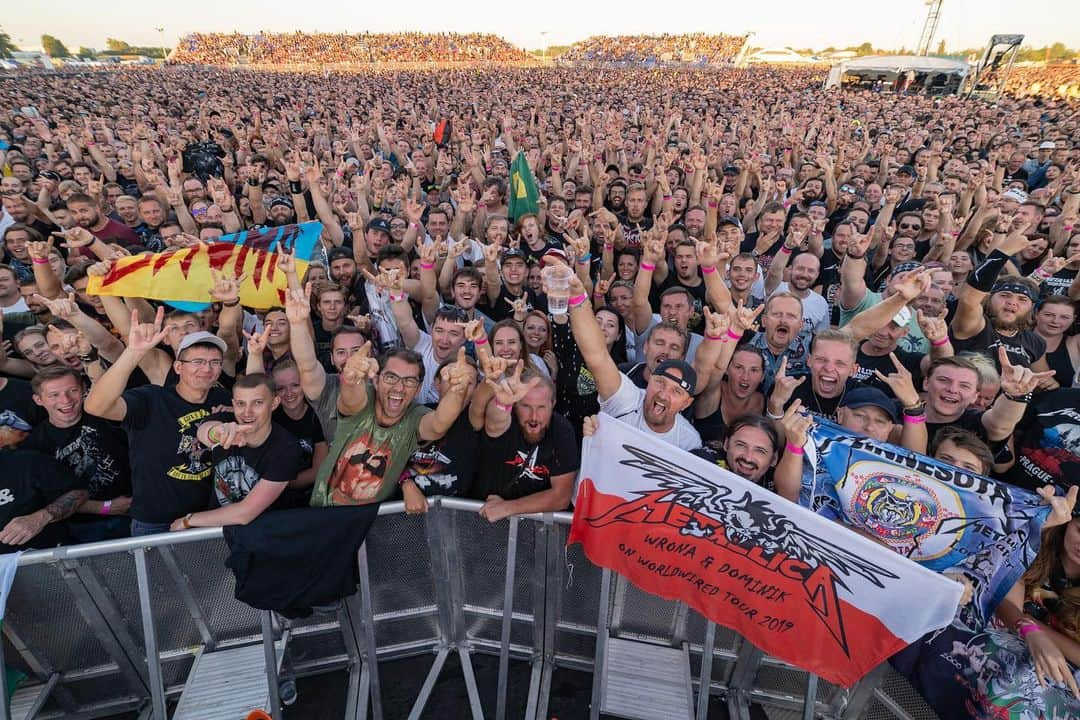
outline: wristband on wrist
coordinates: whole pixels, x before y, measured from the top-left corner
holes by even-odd
[[[562,168],[558,167],[553,167],[555,166],[551,167],[551,172],[556,173],[560,172]]]
[[[290,181],[288,182],[290,193],[294,195],[298,195],[302,193],[302,184],[298,181]]]
[[[420,268],[424,270],[431,270],[435,268],[435,263],[427,263],[421,262],[420,264]]]
[[[785,245],[780,248],[780,252],[786,255],[790,255],[793,251],[793,250]]]
[[[591,259],[591,253],[586,253],[577,259],[577,264],[581,265],[585,265],[589,263]]]
[[[108,501],[103,502],[99,514],[104,516],[111,515],[111,507],[112,503],[111,500],[106,500]]]
[[[217,436],[217,432],[220,426],[221,425],[214,425],[207,433],[207,438],[212,444],[217,445],[221,443]]]
[[[411,222],[410,224],[410,228],[416,229],[420,229],[420,224],[416,222]]]
[[[950,340],[947,335],[942,338],[938,340],[931,342],[931,347],[940,347],[949,344]]]
[[[717,208],[718,206],[718,202],[712,201],[708,201],[707,206],[710,208]]]
[[[32,263],[35,264],[48,264],[48,260],[47,259],[35,258],[32,258]]]
[[[259,187],[259,182],[257,178],[249,178],[247,182],[250,187]]]
[[[1030,392],[1019,396],[1015,396],[1007,392],[1003,392],[1004,397],[1009,400],[1015,402],[1019,403],[1026,404],[1030,402],[1032,398],[1032,393]]]
[[[802,447],[797,446],[790,442],[787,442],[785,448],[787,452],[797,455],[803,455],[805,451]]]
[[[784,416],[782,412],[780,413],[774,413],[766,407],[766,417],[772,420],[782,420]]]
[[[508,413],[512,411],[513,406],[501,403],[497,400],[493,400],[493,403],[497,409]]]
[[[400,302],[404,300],[406,296],[404,292],[396,295],[391,293],[390,292],[389,297],[390,302]]]
[[[925,423],[927,419],[925,414],[917,415],[910,415],[904,414],[903,419],[903,424],[921,424]]]
[[[89,353],[79,356],[80,360],[85,364],[94,362],[99,359],[99,353],[96,347],[92,347]]]
[[[669,194],[670,195],[666,195],[662,196],[662,200],[665,202],[673,199],[673,196]]]
[[[639,263],[639,268],[651,272],[656,269],[656,265],[650,263],[644,262]]]
[[[582,294],[569,298],[568,303],[568,307],[576,307],[581,305],[587,300],[587,296],[584,292]]]
[[[1064,225],[1063,228],[1066,232],[1070,232],[1074,229],[1074,225]]]
[[[1040,267],[1035,270],[1034,274],[1043,279],[1047,279],[1053,276],[1053,274],[1045,270],[1044,268]]]
[[[706,333],[705,337],[709,340],[725,340],[725,335],[719,334],[721,335],[713,335]]]
[[[706,275],[714,273],[718,270],[715,266],[701,266],[701,272]]]
[[[488,341],[486,337],[482,337],[473,341],[475,346],[480,346],[484,345],[488,343]]]
[[[739,341],[742,337],[742,333],[737,333],[732,329],[728,327],[727,333],[727,337],[733,340]]]
[[[239,299],[237,299],[231,302],[223,302],[221,306],[231,308],[236,306],[240,303]]]
[[[96,146],[96,142],[90,141],[85,144],[87,148]]]
[[[1035,622],[1028,621],[1026,622],[1018,622],[1016,626],[1018,632],[1021,637],[1026,639],[1026,636],[1032,633],[1041,632],[1042,628]]]

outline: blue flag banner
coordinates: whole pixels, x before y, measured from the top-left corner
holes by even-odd
[[[800,503],[821,515],[858,529],[932,571],[961,574],[972,583],[973,597],[970,607],[984,623],[1037,554],[1041,528],[1050,510],[1039,495],[969,472],[891,444],[878,442],[818,418],[808,440]]]

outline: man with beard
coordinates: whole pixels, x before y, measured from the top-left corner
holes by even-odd
[[[765,279],[765,288],[766,296],[776,292],[793,294],[800,299],[802,306],[804,326],[805,331],[811,333],[829,328],[829,307],[824,297],[811,289],[819,276],[820,262],[815,254],[807,252],[799,254],[791,263],[788,282],[782,282],[783,274],[794,251],[801,245],[802,237],[793,230],[785,240],[778,254],[771,264]]]
[[[674,277],[668,273],[668,263],[664,261],[657,263],[653,278],[653,282],[661,293],[673,287],[682,288],[693,297],[693,313],[687,327],[691,332],[700,332],[704,325],[702,310],[706,301],[706,283],[702,278],[697,253],[696,242],[684,238],[675,245],[673,255]]]
[[[161,233],[161,228],[167,217],[166,211],[160,200],[156,197],[148,195],[139,199],[138,206],[138,212],[141,223],[133,229],[140,239],[142,245],[153,252],[160,252],[166,249],[166,245]]]
[[[621,372],[609,354],[603,333],[592,310],[581,282],[574,277],[571,281],[571,295],[568,312],[574,337],[587,367],[594,376],[601,410],[633,426],[687,451],[701,447],[700,435],[681,413],[692,404],[697,375],[692,366],[683,360],[669,359],[659,363],[651,373],[646,388],[639,388]]]
[[[695,455],[726,469],[747,480],[775,492],[773,479],[770,475],[778,460],[781,440],[772,422],[759,414],[749,413],[736,418],[727,429],[727,433],[720,447],[709,446],[693,451]]]
[[[331,280],[342,287],[352,289],[357,283],[357,264],[352,254],[346,247],[334,247],[327,252],[327,259],[329,264],[328,271]]]
[[[997,348],[1003,348],[1013,364],[1026,366],[1039,373],[1049,370],[1045,355],[1046,343],[1034,330],[1034,306],[1038,299],[1039,288],[1037,283],[1027,278],[1009,276],[1000,279],[999,275],[1009,258],[1022,250],[1029,242],[1023,231],[1023,226],[1016,223],[982,264],[973,271],[959,300],[951,329],[952,344],[957,353],[967,350],[982,353],[997,362],[998,356]]]
[[[638,388],[647,388],[650,377],[660,363],[670,359],[684,359],[688,341],[689,334],[675,323],[661,322],[650,329],[645,338],[643,348],[644,361],[635,363],[629,362],[619,365],[619,371],[627,375]]]
[[[430,334],[421,330],[417,324],[401,282],[401,276],[396,276],[387,287],[393,317],[405,346],[413,350],[421,357],[424,367],[424,382],[417,395],[419,403],[429,403],[438,401],[434,385],[438,367],[446,360],[451,358],[464,346],[466,337],[463,327],[466,318],[465,311],[453,306],[440,307],[434,314]],[[421,270],[431,275],[432,270]]]
[[[96,261],[98,256],[89,249],[95,240],[103,244],[118,243],[126,247],[140,244],[139,236],[129,227],[101,213],[95,200],[85,194],[77,193],[68,198],[66,205],[80,228],[89,232],[90,238],[74,229],[66,233],[68,247],[74,250],[75,254]]]
[[[648,204],[648,195],[644,186],[639,183],[634,183],[627,188],[625,196],[625,212],[621,213],[616,211],[627,245],[633,247],[641,243],[643,239],[643,233],[651,230],[654,224],[654,217],[646,215]]]
[[[762,271],[767,273],[770,265],[783,244],[782,232],[784,228],[786,213],[783,204],[773,202],[766,205],[762,210],[757,220],[757,231],[747,234],[742,241],[739,249],[741,253],[750,253],[756,260]]]
[[[411,350],[399,349],[388,351],[377,361],[368,356],[369,343],[350,357],[343,365],[337,407],[340,418],[327,460],[319,470],[312,496],[311,506],[321,507],[365,504],[384,501],[393,494],[402,478],[406,464],[420,442],[439,440],[449,431],[464,407],[466,394],[470,389],[472,370],[467,363],[463,348],[459,349],[457,362],[450,367],[447,390],[434,410],[414,402],[425,375],[423,358]]]
[[[478,451],[480,463],[472,496],[485,501],[479,514],[493,523],[515,514],[566,510],[571,501],[574,484],[580,464],[580,452],[573,429],[564,416],[554,412],[555,388],[550,380],[542,377],[522,378],[523,362],[519,361],[512,371],[502,373],[502,379],[490,372],[484,380],[494,394],[486,406],[484,429]]]

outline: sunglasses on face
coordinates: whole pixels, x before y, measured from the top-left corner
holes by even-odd
[[[904,229],[919,230],[923,227],[919,224],[901,223],[899,225],[899,229]]]

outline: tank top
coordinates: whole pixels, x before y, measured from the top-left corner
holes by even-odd
[[[1069,354],[1066,339],[1063,338],[1057,349],[1052,352],[1046,352],[1045,357],[1048,364],[1049,368],[1055,372],[1054,378],[1061,387],[1072,387],[1076,372]]]

